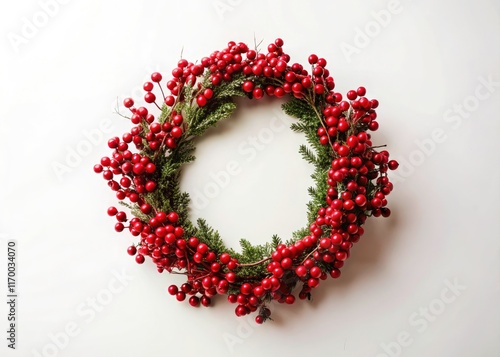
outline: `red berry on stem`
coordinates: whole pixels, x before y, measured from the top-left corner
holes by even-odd
[[[156,98],[155,94],[151,92],[147,92],[144,97],[144,99],[147,103],[151,103],[155,102]]]
[[[242,88],[245,92],[249,93],[253,91],[254,87],[254,83],[251,81],[245,81],[242,86]]]
[[[158,72],[154,72],[153,74],[152,72],[151,78],[153,82],[160,82],[162,79],[162,75]]]
[[[189,299],[189,304],[194,307],[198,307],[200,304],[200,299],[196,296],[191,296]]]
[[[318,56],[315,54],[311,54],[308,59],[308,62],[311,64],[316,64],[318,61]]]
[[[116,215],[118,211],[117,208],[112,206],[108,208],[107,213],[110,216],[114,216]]]
[[[171,295],[176,295],[178,292],[178,287],[175,285],[170,285],[168,288],[168,293]]]
[[[131,108],[134,104],[134,102],[132,98],[125,98],[123,102],[125,107],[127,108]]]
[[[203,107],[207,104],[207,98],[203,95],[198,95],[196,99],[196,102],[198,106]]]
[[[396,170],[398,168],[399,164],[396,160],[392,160],[388,162],[388,166],[390,170]]]

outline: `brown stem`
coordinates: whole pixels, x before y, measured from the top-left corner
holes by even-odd
[[[242,264],[238,264],[238,267],[249,267],[258,265],[263,263],[272,259],[271,257],[267,257],[259,261],[251,263]]]
[[[314,253],[314,252],[318,250],[318,246],[310,252],[303,260],[301,263],[302,265],[305,261],[306,260]]]
[[[330,145],[332,148],[334,154],[335,152],[335,150],[333,148],[333,144],[329,135],[328,134],[328,130],[325,125],[322,119],[322,116],[318,111],[311,98],[305,97],[305,99],[307,102],[313,109],[320,123],[324,129],[326,133]]]

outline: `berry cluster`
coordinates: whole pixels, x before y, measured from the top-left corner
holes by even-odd
[[[133,236],[141,237],[138,244],[129,247],[128,252],[141,265],[149,256],[160,272],[174,270],[186,274],[188,280],[179,287],[172,285],[167,290],[180,301],[187,299],[192,306],[210,306],[212,296],[228,293],[228,301],[237,305],[234,314],[241,316],[257,311],[256,322],[261,323],[270,318],[270,311],[266,304],[272,300],[288,304],[295,303],[294,287],[300,285],[299,299],[310,298],[310,291],[329,276],[337,279],[353,245],[359,241],[364,231],[362,227],[368,216],[390,216],[386,196],[394,189],[386,171],[397,169],[398,163],[390,159],[387,150],[378,151],[373,145],[368,131],[376,131],[378,127],[376,111],[378,100],[365,98],[366,91],[364,87],[348,91],[344,101],[342,94],[334,91],[335,83],[326,66],[326,60],[313,54],[309,56],[310,73],[299,63],[289,64],[290,56],[282,51],[283,41],[278,39],[263,53],[253,50],[243,43],[229,42],[227,48],[205,57],[197,64],[181,59],[172,71],[172,78],[162,85],[162,75],[156,72],[151,75],[151,81],[144,84],[144,101],[162,111],[157,118],[145,107],[134,108],[134,101],[130,98],[124,99],[124,106],[130,110],[133,127],[120,138],[116,137],[109,140],[108,145],[113,151],[111,157],[103,157],[93,170],[101,174],[120,201],[128,200],[134,209],[134,218],[128,220],[126,213],[114,207],[108,208],[108,214],[118,219],[114,229],[119,232],[127,228]],[[315,115],[313,126],[318,141],[328,155],[327,164],[323,169],[327,187],[322,205],[315,212],[315,220],[309,223],[308,233],[288,244],[277,244],[273,252],[259,261],[241,264],[236,253],[213,248],[200,237],[190,235],[192,224],[173,204],[169,212],[155,206],[150,194],[159,191],[169,199],[168,183],[160,179],[165,157],[174,158],[183,141],[189,140],[196,112],[218,100],[217,90],[225,83],[236,83],[239,90],[250,98],[259,99],[266,95],[280,98],[287,95],[306,104]],[[262,265],[262,274],[255,276],[241,276],[242,268]],[[162,95],[162,103],[153,92],[156,84]],[[132,142],[139,153],[133,153],[129,147]]]

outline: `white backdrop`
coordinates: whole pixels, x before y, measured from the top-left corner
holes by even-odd
[[[1,356],[256,356],[499,356],[500,348],[499,184],[500,77],[499,60],[500,6],[498,1],[372,1],[328,2],[212,0],[206,1],[96,1],[28,0],[1,6],[0,101],[2,105],[0,152],[1,181],[0,268],[2,301],[6,300],[7,242],[14,239],[18,245],[17,350],[7,348],[7,303],[0,303]],[[354,248],[340,279],[323,283],[314,293],[312,302],[298,301],[293,307],[272,304],[274,321],[258,327],[250,318],[238,319],[233,313],[234,306],[218,298],[212,308],[195,309],[168,296],[166,288],[179,277],[158,274],[152,264],[137,265],[125,252],[133,237],[113,232],[114,221],[106,215],[106,208],[115,202],[103,179],[91,172],[93,164],[108,153],[107,138],[124,133],[128,123],[113,113],[117,101],[137,92],[153,70],[169,74],[181,55],[195,61],[233,40],[250,43],[263,40],[262,49],[279,36],[285,40],[285,50],[297,61],[305,64],[311,52],[326,58],[342,93],[364,84],[370,96],[381,102],[376,143],[385,143],[402,166],[392,175],[396,188],[389,198],[392,217],[367,222],[364,239]],[[193,217],[202,216],[219,229],[228,245],[235,247],[241,236],[262,244],[277,232],[284,238],[305,223],[306,190],[311,169],[296,152],[303,138],[287,129],[268,131],[273,116],[288,124],[293,120],[282,114],[277,101],[266,101],[257,106],[241,103],[236,116],[205,136],[198,146],[197,161],[186,170],[183,187],[195,196],[203,194],[229,161],[236,161],[241,169],[215,196],[193,207]],[[258,138],[259,150],[251,148],[251,137]]]

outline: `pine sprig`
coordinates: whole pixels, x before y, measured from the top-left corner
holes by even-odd
[[[219,254],[226,252],[228,250],[222,240],[219,233],[207,224],[206,220],[200,218],[197,221],[197,228],[195,234],[198,239],[206,244],[215,252]]]
[[[301,144],[299,148],[299,152],[302,156],[304,160],[305,160],[309,163],[315,165],[317,164],[318,159],[313,151],[305,145]]]
[[[236,108],[236,104],[230,99],[225,99],[223,100],[214,101],[213,104],[200,110],[195,114],[190,123],[190,126],[188,130],[188,135],[198,136],[202,135],[206,130],[214,126],[221,120],[229,118],[232,114]]]

